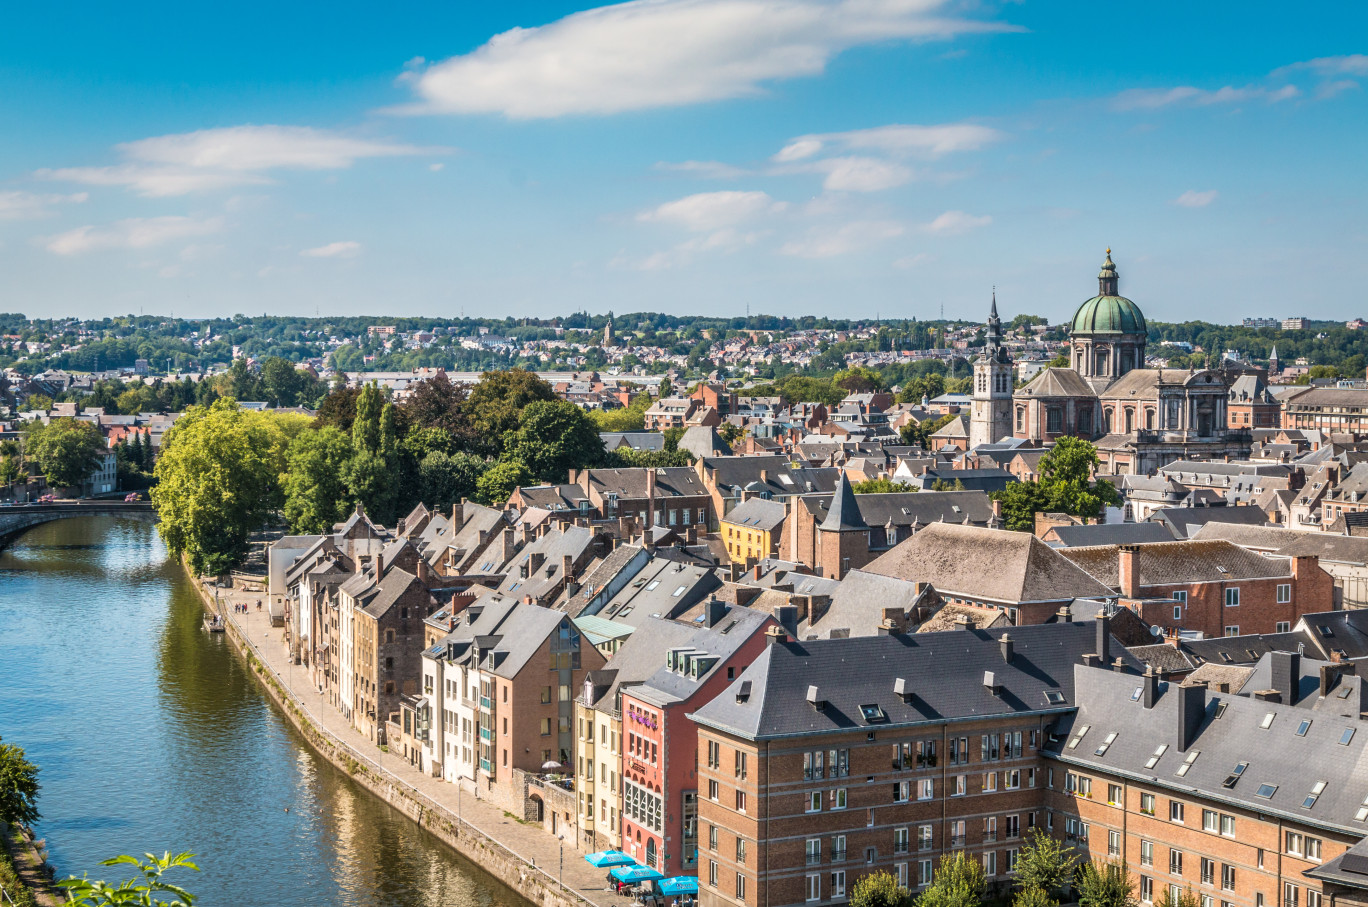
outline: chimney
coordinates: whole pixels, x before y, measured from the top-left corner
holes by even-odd
[[[647,511],[646,523],[648,528],[655,525],[656,472],[655,468],[648,468],[646,477]]]
[[[775,610],[775,617],[782,629],[792,638],[796,640],[798,624],[798,606],[790,604],[778,606]]]
[[[417,559],[417,579],[425,586],[431,587],[432,583],[432,572],[426,558],[421,553]]]
[[[1205,714],[1206,700],[1206,688],[1201,686],[1179,686],[1177,708],[1179,740],[1179,752],[1186,752],[1194,742]]]
[[[452,530],[454,534],[464,523],[464,510],[467,498],[462,497],[460,501],[453,504],[451,519]]]
[[[739,582],[744,572],[744,566],[734,561],[728,564],[728,580],[733,583]]]
[[[1120,545],[1118,551],[1118,578],[1120,592],[1125,598],[1140,598],[1140,581],[1138,559],[1138,545]]]
[[[1296,555],[1291,558],[1291,573],[1294,585],[1302,578],[1310,578],[1313,572],[1318,566],[1318,557],[1314,555]]]
[[[1282,695],[1276,690],[1269,689],[1256,691],[1252,693],[1253,698],[1259,701],[1275,703],[1282,703]]]
[[[1143,707],[1147,710],[1153,709],[1157,701],[1159,690],[1160,676],[1154,671],[1153,666],[1149,666],[1142,677],[1142,697]]]
[[[1346,673],[1354,674],[1354,666],[1344,664],[1337,659],[1334,663],[1325,663],[1320,666],[1320,674],[1319,695],[1323,697],[1328,695],[1335,685],[1338,678]]]
[[[768,470],[762,468],[759,472],[759,480],[761,484],[768,484]]]
[[[728,607],[726,603],[713,597],[707,602],[706,609],[706,627],[711,628],[716,627],[726,615]]]
[[[1095,622],[1096,645],[1095,652],[1102,664],[1107,664],[1111,661],[1110,650],[1111,635],[1110,630],[1110,618],[1104,611],[1100,611]]]
[[[1000,500],[996,499],[992,499],[991,502],[992,514],[995,519],[1002,519],[1002,504]]]
[[[502,559],[505,564],[512,560],[517,551],[515,530],[511,527],[504,528],[502,539]]]
[[[814,709],[820,712],[826,707],[826,701],[821,698],[818,686],[814,685],[810,685],[807,690],[806,699],[812,705]]]
[[[1058,623],[1072,623],[1073,618],[1070,606],[1066,602],[1059,610],[1056,615]]]
[[[571,555],[567,554],[562,556],[562,576],[568,581],[572,576],[574,572],[573,559]]]
[[[753,580],[759,581],[762,577],[762,569],[761,565],[757,562],[753,568]]]
[[[1001,692],[1003,686],[997,679],[994,671],[985,671],[983,677],[983,685],[991,694],[996,695]]]
[[[383,544],[376,551],[374,562],[374,576],[377,581],[383,578],[384,570],[384,557]]]
[[[954,620],[954,628],[960,630],[970,630],[974,628],[974,623],[971,617],[966,614],[961,613],[956,616]]]
[[[1120,674],[1124,674],[1128,670],[1124,659],[1118,656],[1112,663],[1113,672]]]
[[[766,640],[766,645],[773,645],[784,641],[788,638],[783,627],[774,625],[771,625],[766,628],[765,634]]]
[[[542,552],[533,552],[529,558],[529,575],[537,572],[541,567],[545,560],[545,554]]]
[[[1298,653],[1286,652],[1273,652],[1270,656],[1271,678],[1271,687],[1281,695],[1281,702],[1294,706],[1298,699],[1301,657]]]
[[[895,678],[894,691],[904,703],[910,702],[912,695],[910,685],[906,679],[902,677]]]
[[[1014,642],[1008,633],[1004,633],[999,639],[1001,655],[1004,661],[1009,664],[1012,662],[1014,651]]]

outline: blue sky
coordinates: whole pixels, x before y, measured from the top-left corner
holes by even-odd
[[[0,310],[50,315],[294,313],[548,316],[578,310],[810,314],[981,318],[993,285],[1002,309],[1063,319],[1090,294],[1105,247],[1113,247],[1122,287],[1153,319],[1235,321],[1247,314],[1347,318],[1368,313],[1363,287],[1368,6],[1362,4],[966,2],[926,0],[646,0],[597,8],[566,3],[442,4],[269,4],[245,1],[230,12],[179,3],[37,5],[5,10],[0,43]]]

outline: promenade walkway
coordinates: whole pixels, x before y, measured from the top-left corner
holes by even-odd
[[[472,789],[428,776],[396,754],[384,752],[356,731],[309,682],[304,669],[293,664],[286,652],[283,629],[272,627],[265,607],[258,613],[255,603],[265,597],[260,593],[220,589],[208,584],[205,589],[211,599],[218,598],[226,618],[236,626],[258,659],[271,670],[282,686],[312,721],[349,749],[356,758],[395,781],[433,801],[597,907],[626,907],[636,902],[616,894],[606,886],[606,871],[588,865],[570,839],[563,851],[563,878],[561,868],[561,842],[539,826],[520,823],[489,802],[475,797]],[[247,605],[247,613],[235,613],[231,603]]]

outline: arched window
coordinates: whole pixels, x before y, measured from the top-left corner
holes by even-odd
[[[1114,412],[1110,407],[1103,410],[1103,429],[1108,432],[1111,432],[1115,430],[1114,419]]]
[[[646,849],[646,865],[652,868],[656,868],[656,845],[654,839],[652,838],[647,840]]]
[[[1105,376],[1108,372],[1108,351],[1104,349],[1096,351],[1096,374]]]
[[[1025,407],[1016,407],[1016,431],[1020,432],[1024,430],[1025,414]]]
[[[1153,430],[1155,426],[1155,410],[1151,408],[1147,408],[1145,411],[1145,427],[1149,430]]]
[[[1124,411],[1124,417],[1125,423],[1124,432],[1128,434],[1134,430],[1134,409],[1127,407]]]

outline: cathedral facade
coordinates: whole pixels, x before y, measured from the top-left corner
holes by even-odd
[[[995,331],[996,309],[991,312],[984,356],[975,364],[974,408],[971,420],[971,442],[976,444],[1009,436],[1045,443],[1066,435],[1087,439],[1096,445],[1103,471],[1118,474],[1151,474],[1176,459],[1241,458],[1249,456],[1250,434],[1228,428],[1226,408],[1232,375],[1220,370],[1145,368],[1147,324],[1136,303],[1118,294],[1119,276],[1109,252],[1098,276],[1100,291],[1077,309],[1070,324],[1070,367],[1045,368],[1031,382],[1014,392],[1007,403],[981,390],[981,370],[985,378],[1004,363],[1010,374],[1010,360],[1001,349],[1000,324]]]

